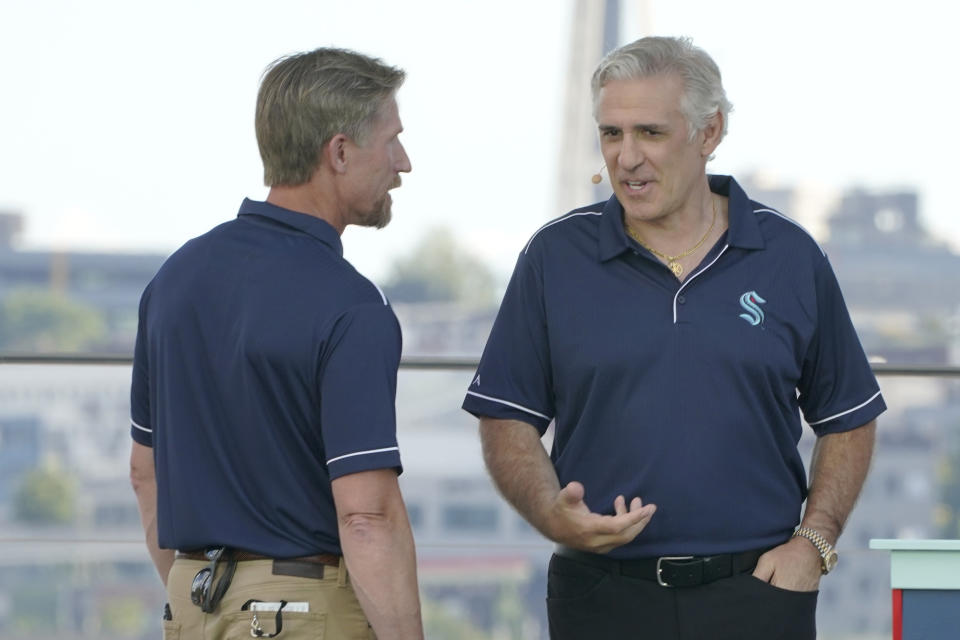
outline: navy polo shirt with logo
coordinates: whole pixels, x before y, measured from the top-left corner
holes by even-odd
[[[185,244],[166,261],[144,292],[140,306],[131,395],[133,440],[154,449],[158,487],[159,545],[164,548],[187,550],[224,545],[274,557],[292,557],[323,553],[341,553],[331,481],[346,474],[384,468],[401,469],[395,426],[395,388],[401,348],[400,327],[384,295],[343,258],[339,234],[324,220],[264,203],[245,199],[236,218]]]
[[[729,229],[684,282],[623,232],[622,208],[616,198],[571,212],[541,227],[523,248],[463,407],[474,415],[528,422],[543,433],[552,421],[556,426],[551,456],[562,486],[574,480],[585,484],[585,501],[593,512],[612,513],[615,496],[638,497],[659,507],[646,529],[631,543],[609,553],[618,558],[734,552],[782,543],[798,523],[807,484],[798,446],[802,415],[818,436],[857,428],[876,418],[886,407],[857,336],[826,255],[803,229],[781,214],[749,199],[732,177],[710,176],[711,190],[729,198]]]

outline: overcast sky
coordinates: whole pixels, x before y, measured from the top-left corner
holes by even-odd
[[[348,258],[373,278],[383,278],[390,260],[409,251],[423,233],[436,224],[449,224],[462,244],[506,275],[525,239],[543,222],[564,212],[554,210],[563,77],[568,58],[572,0],[407,1],[179,0],[158,3],[123,0],[5,2],[0,9],[0,208],[27,215],[22,249],[55,248],[171,251],[188,239],[233,216],[243,196],[265,197],[253,130],[253,108],[259,77],[267,63],[284,54],[328,45],[358,49],[405,68],[409,77],[399,97],[406,146],[415,169],[394,194],[394,222],[382,232],[349,229],[343,237]],[[888,190],[907,188],[921,192],[921,216],[936,234],[960,247],[960,222],[954,189],[960,136],[957,125],[955,4],[928,0],[908,2],[813,0],[807,2],[650,0],[649,13],[655,34],[690,36],[719,62],[734,109],[728,134],[710,170],[738,175],[760,170],[784,182],[826,192],[855,185]],[[643,35],[640,24],[623,28],[630,38]]]

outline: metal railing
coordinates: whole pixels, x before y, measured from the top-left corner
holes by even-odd
[[[131,354],[58,353],[0,353],[0,365],[11,364],[87,365],[131,365],[133,359]],[[934,377],[953,378],[960,377],[960,366],[921,364],[872,363],[871,367],[876,375],[894,377]],[[418,355],[402,357],[400,368],[418,370],[472,370],[476,368],[480,358],[471,356],[443,356]]]

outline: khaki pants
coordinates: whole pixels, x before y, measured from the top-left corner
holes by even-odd
[[[345,564],[341,558],[340,567],[324,567],[323,578],[307,578],[272,574],[272,560],[238,561],[233,581],[214,613],[207,614],[191,602],[190,593],[191,584],[197,572],[209,565],[205,561],[176,559],[168,577],[167,589],[172,618],[163,622],[163,640],[219,640],[250,639],[255,612],[240,609],[250,599],[271,602],[308,603],[309,612],[282,611],[282,632],[276,636],[277,640],[375,640],[376,636],[370,627],[349,582]],[[261,611],[256,614],[265,636],[275,632],[275,612]]]

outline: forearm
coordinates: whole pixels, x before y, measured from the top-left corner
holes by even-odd
[[[175,551],[160,548],[158,542],[156,511],[156,490],[154,486],[152,499],[140,500],[140,492],[137,493],[142,525],[144,530],[146,547],[165,587],[167,583],[167,579],[175,557]]]
[[[810,489],[803,518],[802,525],[816,530],[832,544],[838,539],[859,495],[868,472],[874,446],[876,422],[872,421],[860,427],[846,432],[825,435],[818,438],[814,448],[810,468]]]
[[[341,545],[353,588],[368,620],[379,640],[406,639],[421,639],[423,635],[416,566],[415,546],[409,522],[394,472],[385,469],[382,473],[368,472],[345,477],[346,482],[337,481],[334,494],[336,498],[350,492],[356,497],[360,485],[347,485],[364,475],[379,474],[381,482],[368,494],[375,497],[366,507],[363,502],[347,506],[342,498],[338,505],[338,524]],[[392,476],[391,481],[383,482],[384,474]]]
[[[550,511],[561,488],[554,467],[541,442],[539,434],[533,426],[519,421],[482,418],[480,422],[480,432],[484,459],[488,470],[497,488],[508,502],[538,530],[548,538],[555,539],[550,530]]]
[[[160,548],[158,541],[157,514],[157,486],[152,455],[152,451],[147,447],[134,443],[131,458],[131,483],[136,497],[147,548],[153,562],[165,587],[168,575],[174,561],[175,551]]]

